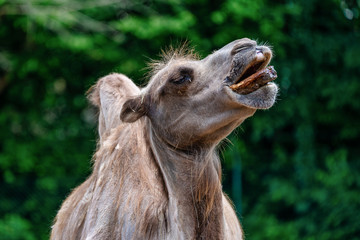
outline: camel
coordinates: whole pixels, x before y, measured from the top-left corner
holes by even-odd
[[[150,80],[146,87],[140,89],[126,75],[114,73],[100,79],[89,91],[89,101],[99,109],[98,130],[99,138],[97,150],[93,157],[93,171],[86,181],[76,188],[72,192],[63,203],[54,221],[51,234],[52,240],[87,239],[244,239],[243,231],[232,204],[222,190],[221,179],[221,165],[216,150],[217,145],[247,118],[253,115],[257,109],[269,109],[275,102],[278,90],[277,84],[270,82],[276,78],[276,73],[267,67],[272,57],[272,52],[268,46],[258,46],[255,41],[245,38],[231,42],[201,60],[193,51],[182,48],[165,53],[163,60],[151,62]],[[234,86],[251,77],[255,87],[251,93],[242,94]],[[261,75],[266,81],[255,82]]]

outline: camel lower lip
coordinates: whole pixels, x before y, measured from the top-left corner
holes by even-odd
[[[269,82],[275,80],[277,77],[277,73],[272,65],[266,68],[261,70],[260,70],[243,80],[230,86],[231,89],[237,93],[245,95],[255,91]]]

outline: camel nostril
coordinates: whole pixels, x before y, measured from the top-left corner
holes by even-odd
[[[232,55],[234,55],[242,51],[254,48],[253,44],[249,43],[244,43],[246,44],[242,44],[236,45],[234,46],[231,52]]]

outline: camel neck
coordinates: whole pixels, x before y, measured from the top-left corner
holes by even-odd
[[[176,218],[186,226],[195,226],[192,233],[198,238],[217,239],[216,234],[221,234],[222,199],[220,162],[213,148],[203,149],[187,152],[189,151],[178,150],[159,137],[151,126],[148,128],[151,148],[156,162],[159,166],[169,198],[169,208],[175,208],[178,215],[173,217]],[[217,233],[209,238],[207,229],[212,227],[212,223],[217,230]]]

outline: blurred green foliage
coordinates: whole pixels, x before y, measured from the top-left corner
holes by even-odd
[[[282,0],[226,0],[222,1],[200,0],[140,0],[136,1],[124,0],[0,0],[0,228],[0,239],[47,239],[53,219],[62,201],[71,190],[86,178],[91,170],[90,160],[96,144],[96,116],[83,94],[100,77],[113,71],[125,73],[139,84],[146,82],[144,66],[149,57],[155,59],[162,48],[188,39],[203,57],[234,39],[248,37],[272,45],[276,55],[273,62],[279,76],[277,82],[281,89],[277,104],[270,110],[258,112],[229,137],[231,144],[223,144],[224,172],[224,188],[235,202],[248,239],[306,239],[310,240],[345,239],[360,239],[360,98],[360,0],[310,0],[304,1]]]

